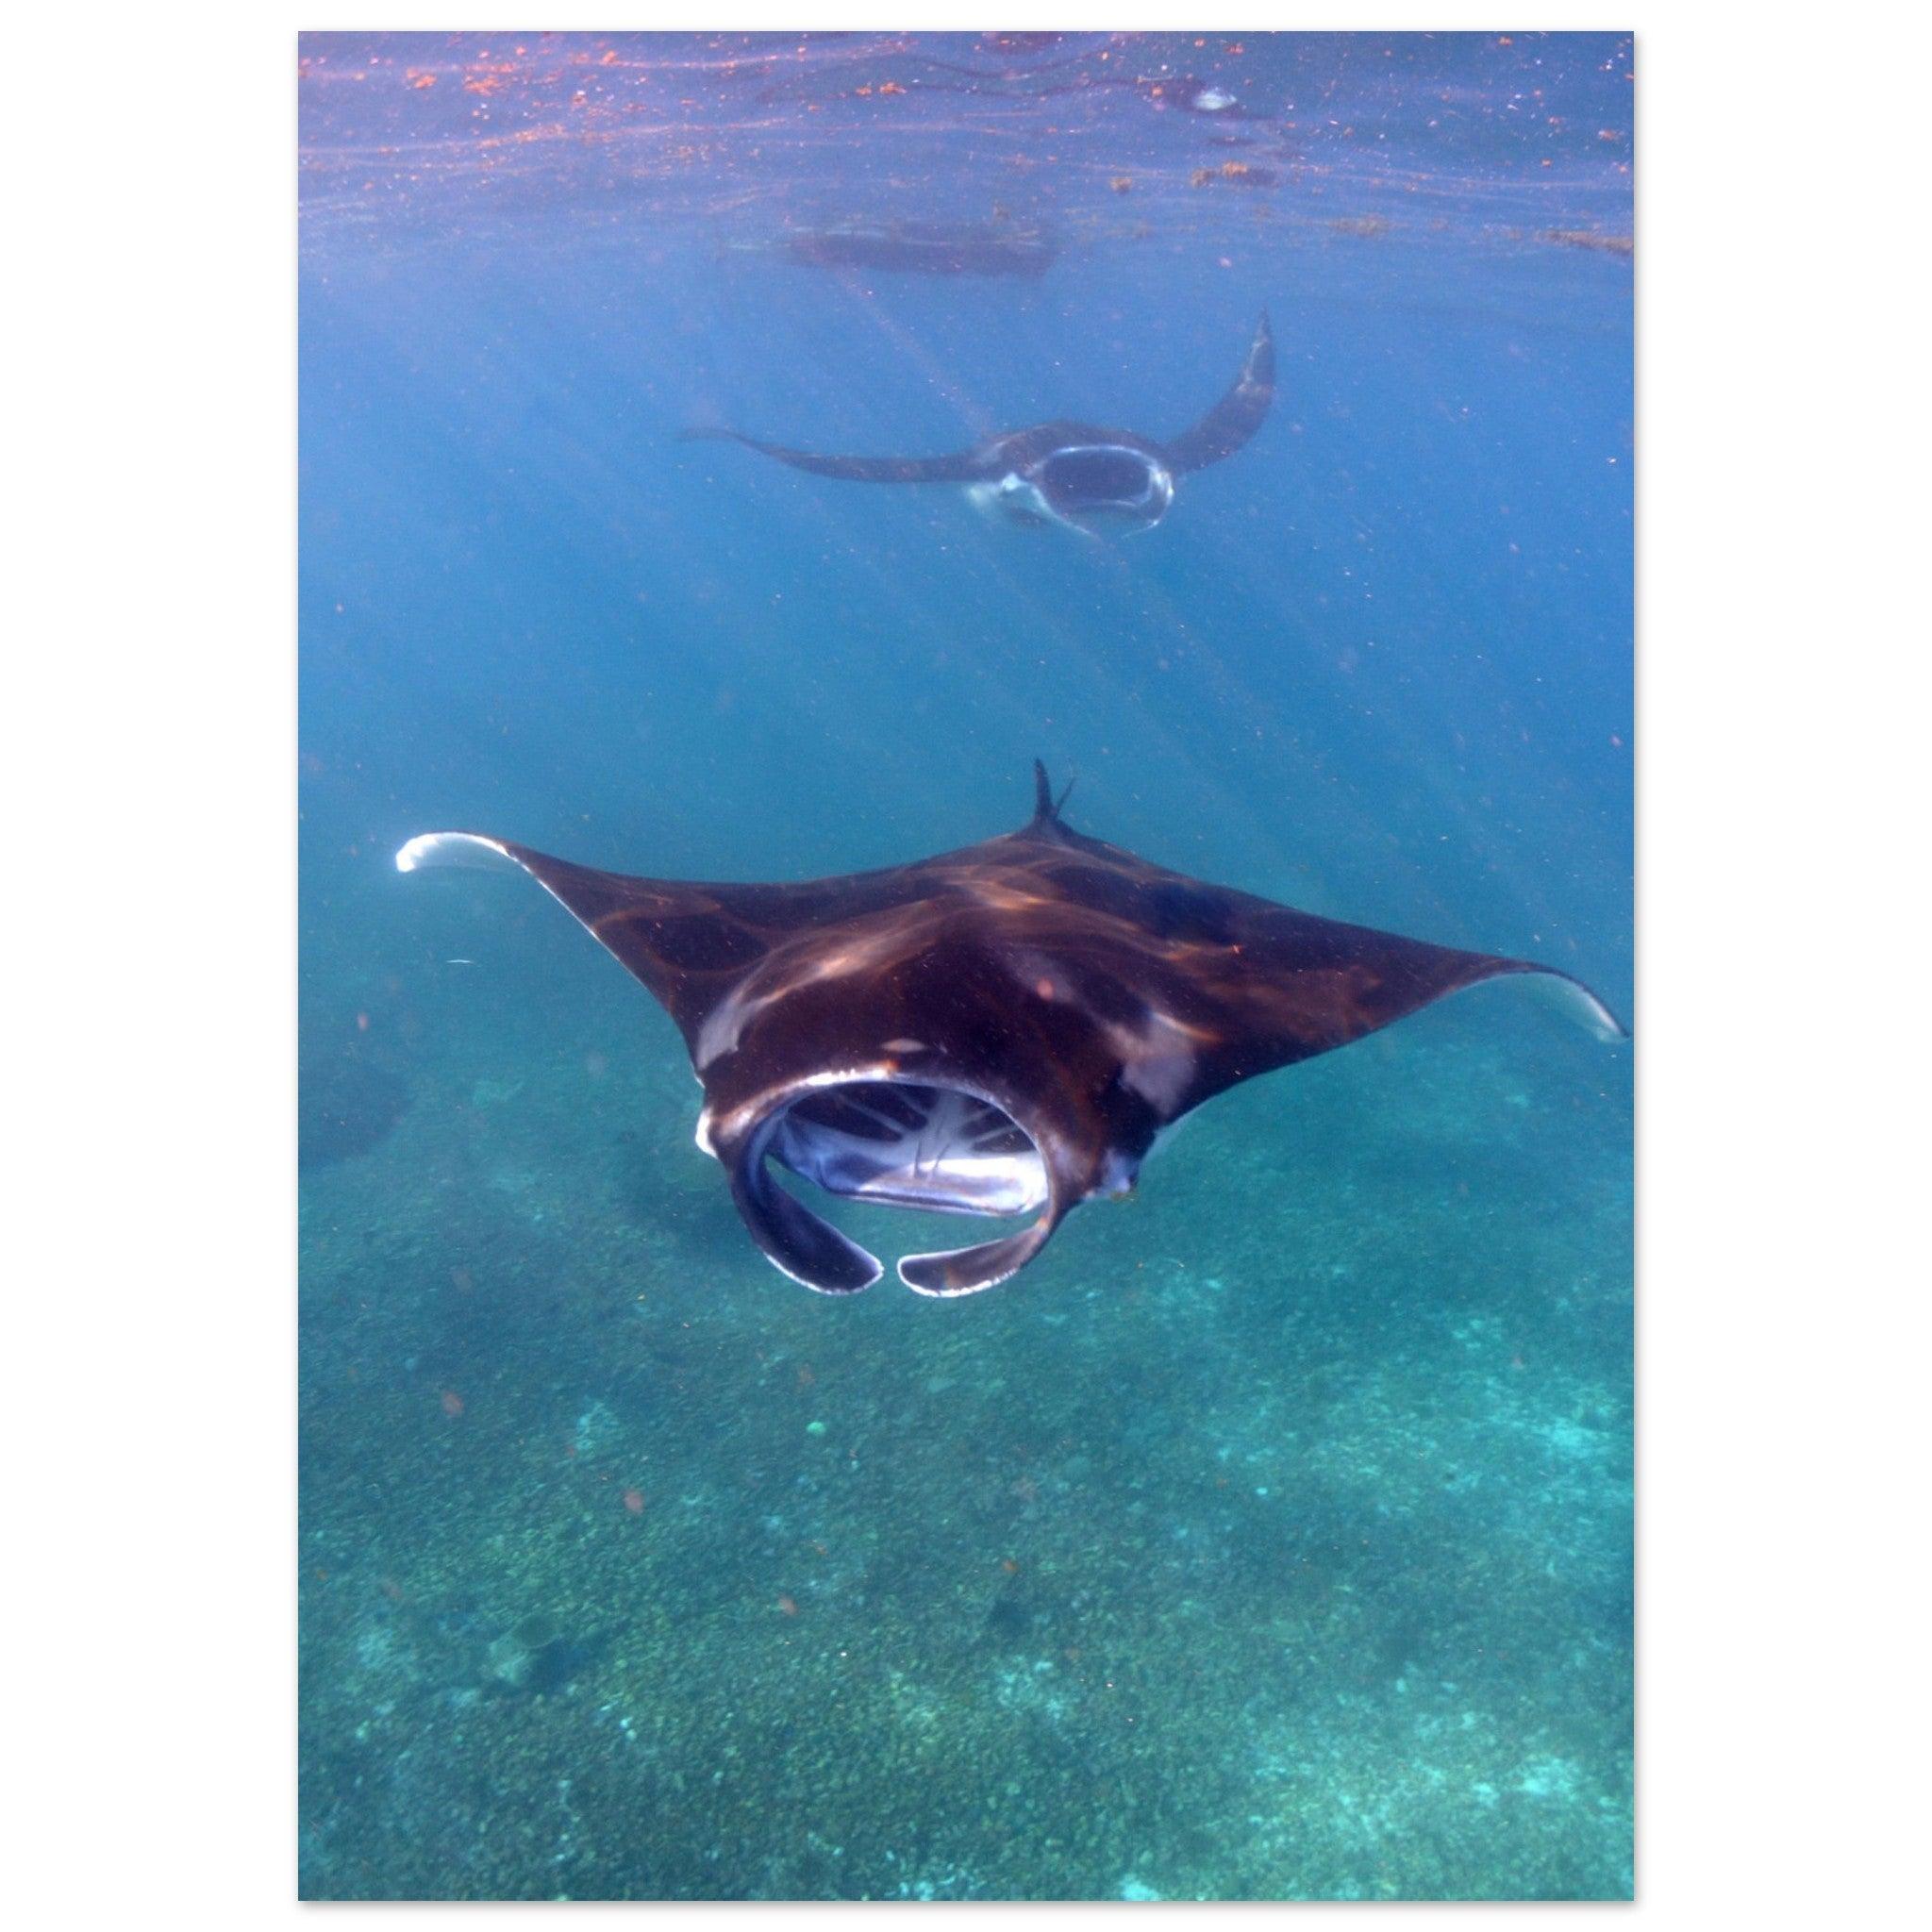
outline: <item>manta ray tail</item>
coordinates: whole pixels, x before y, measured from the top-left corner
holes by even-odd
[[[1070,779],[1056,798],[1042,761],[1034,759],[1035,799],[1033,816],[1024,829],[1027,835],[1059,843],[1077,843],[1079,837],[1064,824],[1062,812],[1075,782]]]
[[[1058,816],[1058,809],[1043,761],[1036,758],[1034,761],[1035,791],[1034,823],[1051,820]]]
[[[929,458],[876,458],[820,455],[758,441],[728,427],[696,426],[679,432],[679,441],[731,441],[801,471],[820,475],[862,482],[910,484],[969,481],[984,474],[984,467],[976,452],[967,451]]]
[[[1272,407],[1275,379],[1275,354],[1269,318],[1264,310],[1241,372],[1235,383],[1197,424],[1163,447],[1171,470],[1177,474],[1197,470],[1234,454],[1253,437]]]
[[[1035,806],[1033,824],[1058,823],[1075,781],[1071,779],[1056,799],[1043,762],[1037,758],[1034,761],[1035,791]]]

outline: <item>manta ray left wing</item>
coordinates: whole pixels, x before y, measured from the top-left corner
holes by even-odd
[[[1234,454],[1253,437],[1272,407],[1275,381],[1275,352],[1269,319],[1264,310],[1240,377],[1207,414],[1187,431],[1161,446],[1167,461],[1176,475],[1200,469]]]
[[[800,884],[700,883],[621,874],[581,865],[509,841],[466,832],[425,834],[408,841],[396,856],[397,869],[407,873],[443,867],[523,873],[540,883],[650,991],[680,1028],[701,1069],[713,1055],[708,1028],[757,968],[803,935],[888,910],[920,896],[913,867],[901,867]]]
[[[863,482],[910,484],[973,481],[989,474],[982,451],[977,448],[953,454],[922,458],[883,458],[821,455],[766,442],[727,428],[692,428],[680,432],[681,441],[732,441],[796,469],[815,475]]]
[[[878,1096],[895,1082],[915,1031],[935,1032],[891,993],[892,976],[929,937],[935,886],[921,864],[795,884],[684,882],[608,873],[492,837],[450,831],[413,838],[395,856],[402,873],[449,867],[520,872],[540,883],[659,1002],[681,1031],[706,1095],[697,1141],[724,1167],[734,1201],[753,1239],[782,1273],[823,1292],[844,1293],[870,1286],[882,1273],[878,1261],[789,1193],[767,1171],[768,1157],[837,1192],[863,1193],[966,1213],[1020,1212],[1045,1200],[1045,1174],[997,1100],[956,1080],[943,1087],[908,1080],[889,1103]],[[1044,1241],[1059,1216],[1054,1208],[1030,1229],[968,1253],[1010,1258],[988,1281],[1014,1272]],[[908,1260],[948,1266],[959,1257],[942,1255]]]

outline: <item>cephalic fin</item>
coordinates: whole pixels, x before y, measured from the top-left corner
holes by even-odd
[[[904,1257],[897,1264],[897,1272],[904,1284],[924,1296],[948,1298],[976,1292],[1008,1279],[1034,1258],[1054,1231],[1058,1219],[1050,1211],[1030,1226],[994,1241],[956,1250]]]
[[[780,1272],[800,1284],[824,1293],[843,1294],[860,1291],[875,1283],[884,1272],[878,1260],[797,1200],[768,1171],[765,1158],[770,1131],[758,1134],[727,1166],[733,1200],[753,1241]]]

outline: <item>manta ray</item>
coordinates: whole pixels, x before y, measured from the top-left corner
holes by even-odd
[[[870,483],[963,485],[975,505],[1026,525],[1061,526],[1091,536],[1101,525],[1141,531],[1160,523],[1173,504],[1176,478],[1233,455],[1254,436],[1272,406],[1275,376],[1274,346],[1266,313],[1262,314],[1240,377],[1192,428],[1163,443],[1134,433],[1061,419],[991,437],[950,455],[897,458],[820,455],[764,441],[729,428],[708,427],[682,431],[684,440],[731,440],[786,464],[815,475]]]
[[[775,1167],[838,1196],[972,1216],[1033,1218],[1025,1226],[972,1246],[901,1258],[898,1276],[922,1295],[960,1296],[1002,1283],[1037,1257],[1064,1217],[1083,1200],[1129,1192],[1158,1137],[1190,1111],[1235,1084],[1350,1043],[1452,992],[1501,975],[1526,975],[1556,991],[1603,1038],[1623,1037],[1624,1025],[1580,980],[1530,961],[1452,949],[1325,918],[1182,875],[1072,828],[1037,762],[1034,814],[1021,829],[908,865],[799,883],[690,883],[597,871],[489,836],[447,831],[412,838],[395,858],[401,872],[466,862],[523,871],[546,889],[658,1000],[680,1029],[704,1092],[696,1142],[720,1162],[751,1239],[785,1275],[829,1295],[865,1290],[881,1277],[881,1264],[778,1181]]]

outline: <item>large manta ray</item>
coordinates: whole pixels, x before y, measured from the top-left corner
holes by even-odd
[[[1144,530],[1162,521],[1174,499],[1176,477],[1229,457],[1250,441],[1272,407],[1275,375],[1274,342],[1264,312],[1241,375],[1217,404],[1194,426],[1163,444],[1127,431],[1060,420],[991,437],[959,453],[931,457],[884,458],[819,455],[766,442],[727,428],[693,428],[683,438],[730,440],[810,474],[864,483],[962,483],[974,502],[1023,523],[1062,525],[1091,534],[1101,524]]]
[[[1525,961],[1444,948],[1315,916],[1172,872],[1068,827],[1037,764],[1035,814],[1023,829],[910,865],[797,884],[694,884],[604,873],[478,834],[431,832],[409,841],[395,858],[402,872],[448,863],[520,867],[558,898],[665,1008],[683,1034],[704,1091],[696,1141],[724,1167],[735,1202],[755,1241],[782,1272],[813,1290],[842,1294],[872,1286],[882,1266],[774,1180],[771,1161],[837,1195],[979,1216],[1036,1215],[1030,1225],[977,1245],[901,1259],[900,1278],[925,1295],[963,1295],[1008,1278],[1038,1254],[1064,1216],[1086,1198],[1127,1192],[1160,1132],[1231,1085],[1353,1041],[1457,990],[1503,974],[1538,974],[1607,1039],[1624,1031],[1600,999],[1567,974]]]

